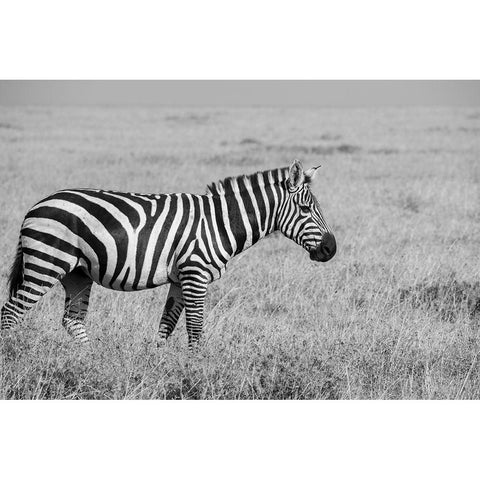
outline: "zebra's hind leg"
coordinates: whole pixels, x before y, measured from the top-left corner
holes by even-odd
[[[19,301],[16,297],[16,295],[12,295],[3,306],[1,310],[0,317],[0,330],[9,330],[15,328],[25,314],[26,310],[23,306],[19,305]]]
[[[168,294],[167,299],[161,319],[159,327],[159,344],[164,343],[173,331],[184,308],[184,303],[181,286],[176,284],[171,284]]]
[[[85,318],[87,313],[91,289],[93,281],[81,268],[76,268],[62,279],[61,282],[65,290],[66,295],[65,304],[65,308],[62,323],[68,333],[76,341],[80,343],[88,343],[89,341],[85,326]]]
[[[15,266],[19,270],[18,275],[19,283],[12,286],[9,298],[1,309],[0,320],[1,330],[8,330],[12,329],[22,320],[25,315],[58,281],[66,273],[64,269],[53,264],[45,261],[41,263],[35,256],[24,254],[22,261],[19,261]],[[68,268],[67,264],[64,265]]]

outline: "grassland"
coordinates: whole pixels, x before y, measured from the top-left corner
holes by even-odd
[[[204,346],[197,355],[188,356],[183,318],[166,348],[156,347],[155,335],[168,287],[137,293],[115,293],[96,286],[92,295],[87,325],[93,340],[91,350],[74,345],[62,329],[63,290],[57,286],[38,304],[16,332],[0,339],[0,398],[86,398],[329,399],[421,399],[480,398],[480,161],[480,111],[473,109],[431,108],[351,109],[301,109],[52,108],[0,108],[0,301],[5,301],[7,273],[16,247],[19,226],[29,207],[54,190],[70,187],[96,187],[141,192],[203,192],[207,183],[227,176],[287,165],[296,156],[307,166],[324,165],[314,188],[338,241],[338,254],[329,264],[313,264],[301,247],[275,234],[232,261],[223,279],[211,285],[207,299]]]

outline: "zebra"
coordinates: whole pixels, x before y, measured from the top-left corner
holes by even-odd
[[[158,328],[159,342],[164,343],[174,330],[181,313],[185,310],[189,350],[197,348],[203,329],[204,304],[208,285],[222,276],[230,259],[247,249],[269,234],[279,231],[305,249],[313,261],[327,262],[336,254],[336,240],[324,218],[319,203],[309,187],[319,167],[304,170],[300,161],[294,160],[290,166],[226,179],[209,185],[204,195],[180,193],[166,194],[141,194],[92,189],[61,190],[43,199],[29,210],[23,221],[15,259],[8,279],[9,297],[1,311],[1,330],[15,328],[22,317],[59,281],[65,290],[65,306],[62,324],[73,339],[80,343],[89,343],[85,322],[93,282],[104,287],[119,291],[136,291],[153,288],[169,283],[170,287]]]

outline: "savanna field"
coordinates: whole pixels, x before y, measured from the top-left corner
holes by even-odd
[[[210,286],[206,304],[204,341],[200,352],[189,355],[183,315],[167,346],[157,347],[156,333],[169,286],[137,293],[112,292],[94,285],[86,324],[92,341],[91,349],[74,344],[61,325],[64,295],[60,284],[47,294],[14,332],[0,338],[0,399],[427,399],[480,398],[480,110],[464,108],[374,108],[352,109],[238,108],[0,107],[0,303],[5,302],[7,275],[15,253],[20,225],[27,210],[40,199],[61,188],[90,187],[146,193],[190,192],[203,194],[207,184],[225,177],[289,165],[297,157],[306,168],[322,164],[313,188],[338,242],[337,255],[327,264],[312,263],[306,251],[278,233],[269,237],[231,261],[223,278]]]

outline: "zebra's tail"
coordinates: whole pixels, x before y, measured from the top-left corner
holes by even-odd
[[[9,274],[8,281],[9,292],[10,296],[14,295],[23,281],[23,255],[21,239],[20,237],[15,258]]]

